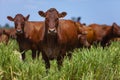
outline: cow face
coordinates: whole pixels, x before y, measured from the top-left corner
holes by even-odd
[[[59,18],[65,17],[67,13],[65,12],[60,13],[54,8],[49,9],[47,12],[40,11],[38,12],[40,16],[45,17],[45,24],[48,34],[52,34],[57,33],[57,30],[59,22]]]
[[[112,31],[115,37],[120,37],[120,27],[115,23],[113,23],[112,27]]]
[[[25,31],[24,30],[25,21],[28,21],[30,15],[29,15],[26,17],[25,17],[21,14],[17,14],[13,19],[11,16],[7,16],[7,19],[14,22],[15,28],[17,34],[21,34]]]
[[[82,47],[86,47],[89,48],[90,46],[89,41],[88,43],[86,34],[80,34],[78,35],[79,43],[80,43],[79,46],[82,45]]]

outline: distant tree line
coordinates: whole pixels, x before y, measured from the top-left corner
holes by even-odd
[[[10,26],[7,22],[4,26],[0,25],[0,28],[9,28],[14,26]]]

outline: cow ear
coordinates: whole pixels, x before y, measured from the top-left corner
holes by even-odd
[[[7,19],[11,21],[14,21],[14,18],[10,17],[12,16],[7,16]]]
[[[28,21],[30,16],[31,15],[27,15],[25,18],[25,21]]]
[[[38,13],[40,16],[45,17],[45,13],[43,11],[39,11]]]
[[[65,12],[63,12],[59,14],[59,18],[62,18],[66,16],[68,14]]]
[[[119,26],[115,23],[113,23],[112,26],[112,31],[116,30],[118,27]]]
[[[118,25],[114,22],[112,25],[112,27],[118,27]]]

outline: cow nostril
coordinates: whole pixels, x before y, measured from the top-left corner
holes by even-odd
[[[55,32],[55,29],[52,31]]]
[[[50,34],[52,32],[56,32],[56,30],[54,29],[49,29]]]

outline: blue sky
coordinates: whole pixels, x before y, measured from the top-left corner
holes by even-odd
[[[71,17],[77,17],[81,16],[82,17],[81,22],[83,23],[90,24],[95,23],[102,24],[106,24],[110,25],[114,22],[117,22],[115,23],[120,24],[120,0],[0,0],[0,12],[1,10],[0,17],[0,24],[2,25],[6,25],[4,24],[8,23],[13,26],[14,25],[13,22],[11,22],[5,17],[10,16],[14,17],[17,13],[20,13],[26,16],[29,14],[30,14],[30,21],[40,21],[45,19],[43,18],[38,15],[38,11],[41,10],[45,11],[49,9],[49,8],[55,8],[60,12],[65,11],[67,12],[67,16],[63,19],[71,19]]]

